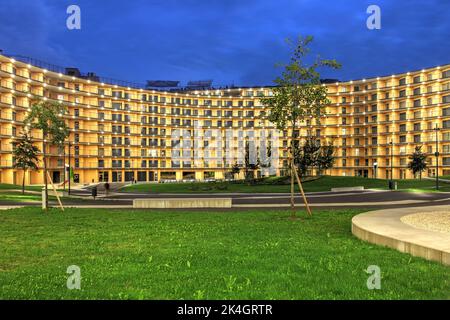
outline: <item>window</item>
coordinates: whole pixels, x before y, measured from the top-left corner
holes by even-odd
[[[443,96],[442,100],[444,104],[445,103],[450,103],[450,95],[446,95],[448,96]]]
[[[446,141],[450,141],[450,132],[446,132],[442,134],[442,140]]]
[[[122,92],[120,91],[112,91],[112,96],[114,97],[121,98],[122,96]]]
[[[447,121],[443,121],[443,128],[450,128],[450,120],[445,120]]]
[[[406,132],[406,124],[403,124],[399,126],[399,131],[402,132]]]
[[[112,160],[112,167],[115,168],[121,168],[122,166],[122,160]]]

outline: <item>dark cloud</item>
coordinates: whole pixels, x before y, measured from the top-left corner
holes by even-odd
[[[450,37],[450,2],[442,0],[352,1],[275,0],[268,1],[258,0],[243,1],[233,0],[170,0],[96,1],[80,0],[76,1],[56,0],[3,0],[0,9],[0,45],[6,52],[19,53],[62,65],[76,65],[85,71],[95,71],[101,75],[142,82],[148,79],[214,79],[215,83],[228,84],[232,82],[245,85],[270,84],[278,72],[274,65],[287,59],[289,52],[283,41],[286,37],[294,38],[299,34],[310,34],[315,36],[314,51],[324,57],[338,59],[344,66],[341,71],[325,72],[323,76],[344,79],[353,79],[388,74],[442,64],[450,63],[450,49],[446,43]],[[82,31],[68,31],[65,25],[66,9],[69,4],[78,4],[82,11]],[[372,32],[366,28],[366,8],[371,4],[378,4],[382,10],[382,30]]]

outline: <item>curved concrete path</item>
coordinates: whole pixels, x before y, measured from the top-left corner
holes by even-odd
[[[420,207],[389,209],[373,211],[357,215],[352,220],[352,233],[357,237],[368,242],[393,248],[399,251],[430,260],[436,261],[446,265],[450,266],[450,233],[445,233],[416,228],[406,224],[400,220],[402,216],[418,213],[437,211],[450,211],[450,205],[442,206]]]

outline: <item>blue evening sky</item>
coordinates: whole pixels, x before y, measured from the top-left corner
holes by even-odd
[[[25,55],[63,66],[77,66],[84,72],[92,71],[102,76],[139,82],[149,79],[195,80],[214,79],[214,84],[269,85],[279,72],[274,64],[288,60],[289,51],[283,40],[288,37],[294,38],[299,34],[315,36],[313,50],[325,58],[335,58],[343,64],[342,70],[324,72],[323,77],[346,80],[385,75],[450,63],[450,1],[446,0],[333,0],[127,0],[0,0],[0,49],[7,53]],[[382,12],[382,30],[368,30],[366,26],[367,7],[372,4],[380,5]],[[71,3],[81,7],[81,30],[68,30],[66,26],[67,8]]]

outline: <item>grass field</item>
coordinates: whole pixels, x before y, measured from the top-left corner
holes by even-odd
[[[197,183],[170,183],[148,184],[136,184],[125,187],[120,191],[129,192],[171,193],[207,193],[211,192],[224,193],[228,192],[277,193],[284,193],[290,192],[290,185],[285,183],[279,179],[268,178],[254,185],[249,185],[243,182],[219,182]],[[305,192],[310,192],[329,191],[333,188],[341,187],[364,186],[365,188],[388,189],[388,181],[380,179],[373,179],[358,177],[349,177],[323,176],[318,179],[303,182]],[[424,180],[397,180],[398,188],[404,190],[415,191],[435,191],[435,182],[431,180],[422,179]],[[450,191],[450,184],[441,182],[440,191]]]
[[[389,249],[365,243],[352,236],[350,229],[351,218],[359,212],[353,210],[316,212],[312,218],[289,220],[289,211],[209,212],[159,212],[124,210],[68,209],[63,213],[55,209],[46,214],[36,208],[25,208],[0,212],[0,299],[265,299],[450,299],[449,268],[444,266]],[[382,275],[381,290],[368,290],[366,286],[368,275],[365,271],[369,265],[379,265]],[[81,267],[81,290],[66,289],[67,269],[71,264]]]
[[[23,192],[4,189],[0,189],[0,206],[2,203],[2,201],[15,202],[22,202],[26,203],[33,202],[42,202],[42,195],[39,193],[29,193],[21,194]],[[72,201],[70,202],[78,201],[82,201],[84,200],[79,198],[73,197],[64,196],[59,198],[63,201]],[[57,201],[56,197],[52,195],[52,189],[49,192],[49,201]]]
[[[20,192],[8,191],[10,192],[0,192],[0,204],[2,200],[3,201],[9,201],[20,202],[41,201],[42,197],[43,196],[32,194],[26,194],[28,193],[23,194]]]
[[[18,185],[10,184],[0,183],[0,190],[22,190],[22,185]],[[41,186],[27,186],[26,184],[25,189],[25,190],[34,191],[41,191],[43,187]]]

